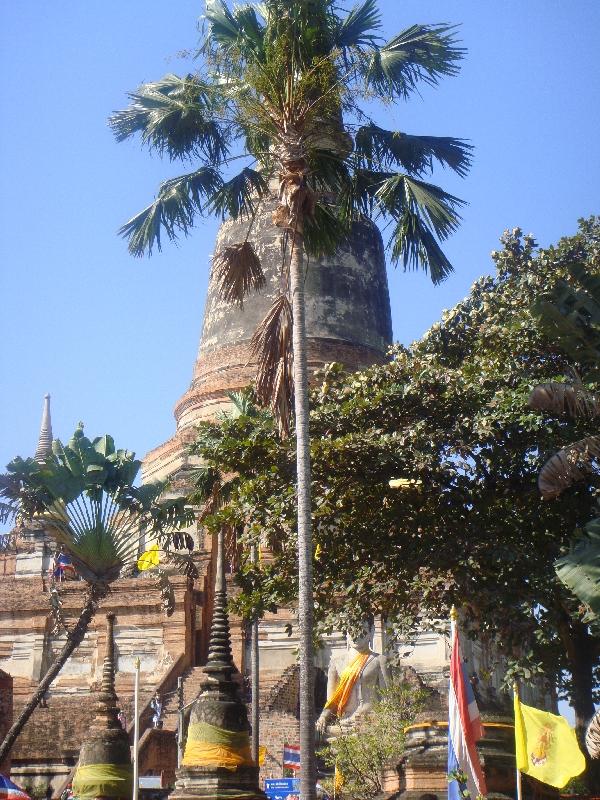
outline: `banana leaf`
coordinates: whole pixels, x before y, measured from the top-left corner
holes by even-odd
[[[570,551],[567,555],[557,560],[554,565],[559,578],[587,607],[586,621],[600,621],[600,517],[587,524],[582,537],[573,540]]]

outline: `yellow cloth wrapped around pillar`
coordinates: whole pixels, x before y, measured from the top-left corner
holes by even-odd
[[[199,723],[193,723],[189,726],[186,747],[182,762],[183,766],[202,766],[221,767],[233,770],[241,766],[255,766],[251,753],[248,731],[234,732],[222,729],[205,722]]]
[[[132,794],[133,772],[132,765],[94,764],[92,765],[79,765],[76,770],[72,785],[73,795],[79,798],[94,798],[98,797],[121,798],[130,798]]]
[[[340,676],[338,685],[333,694],[327,701],[325,708],[329,709],[339,717],[343,714],[348,703],[353,689],[364,667],[370,656],[370,653],[358,653],[355,657],[342,672]]]

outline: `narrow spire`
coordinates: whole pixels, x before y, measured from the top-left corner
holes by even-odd
[[[110,612],[106,616],[106,654],[104,658],[101,687],[97,697],[96,714],[93,724],[94,727],[120,729],[121,727],[118,717],[119,709],[117,705],[118,700],[115,690],[114,635],[114,623],[115,617],[114,613]]]
[[[224,533],[222,529],[217,535],[217,562],[214,601],[207,663],[204,670],[210,677],[222,681],[229,681],[235,669],[232,656],[229,622],[227,608],[227,593],[225,573],[224,540]]]
[[[37,447],[34,458],[38,462],[43,463],[52,451],[52,429],[50,409],[50,394],[47,393],[44,397],[44,401],[40,432]]]

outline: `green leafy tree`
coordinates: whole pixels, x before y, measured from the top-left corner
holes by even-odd
[[[582,439],[566,446],[552,456],[541,469],[538,482],[542,496],[546,499],[556,498],[576,483],[587,480],[598,473],[600,454],[600,438],[597,434],[597,419],[600,415],[600,396],[585,390],[575,374],[576,382],[572,385],[555,382],[535,387],[529,399],[529,405],[533,408],[553,414],[588,420],[593,427],[593,432]],[[562,281],[537,306],[541,324],[545,326],[547,332],[561,342],[562,346],[590,370],[597,373],[600,360],[600,278],[585,271],[580,264],[575,264],[570,272],[577,282],[575,289]],[[568,553],[554,563],[559,579],[584,603],[586,612],[583,619],[597,627],[600,609],[600,518],[595,518],[586,524],[573,541]],[[585,740],[587,751],[593,759],[600,759],[600,714],[596,712],[588,725]]]
[[[319,754],[327,765],[337,772],[339,785],[335,787],[336,797],[368,800],[381,794],[383,790],[383,776],[386,768],[395,768],[405,750],[405,728],[413,722],[418,712],[422,709],[426,696],[425,691],[394,677],[386,688],[381,690],[380,695],[371,712],[363,718],[357,731],[349,734],[340,727],[339,733]],[[332,795],[335,781],[335,776],[329,787]]]
[[[582,220],[579,232],[542,251],[518,229],[503,235],[503,248],[493,254],[498,275],[477,280],[466,299],[449,311],[412,348],[395,347],[392,362],[348,376],[335,364],[327,369],[312,394],[311,433],[313,525],[320,552],[315,559],[315,614],[323,630],[353,627],[369,613],[381,613],[404,636],[436,617],[445,618],[452,603],[462,606],[472,630],[482,640],[491,639],[508,660],[510,674],[529,680],[544,678],[572,700],[580,735],[593,712],[600,652],[600,641],[580,613],[580,601],[556,578],[553,563],[568,550],[573,529],[590,521],[597,477],[573,485],[554,501],[540,503],[537,479],[550,454],[590,434],[588,418],[561,418],[529,408],[526,403],[534,386],[560,381],[578,371],[584,391],[597,391],[595,371],[541,326],[534,304],[558,281],[570,281],[574,262],[597,276],[600,262],[600,219]],[[246,562],[237,578],[243,590],[236,601],[240,609],[294,603],[296,574],[293,446],[274,437],[273,421],[240,417],[224,425],[201,424],[197,450],[205,459],[242,476],[226,510],[228,521],[244,520],[244,538],[255,540],[260,536],[272,551],[272,560],[259,571]],[[393,478],[401,482],[396,490],[388,484]],[[221,525],[218,514],[206,524]]]
[[[134,485],[141,463],[131,451],[116,449],[111,436],[98,437],[92,441],[85,437],[81,424],[65,446],[58,439],[52,443],[52,454],[42,463],[30,458],[16,458],[7,467],[7,472],[0,477],[0,496],[7,509],[22,523],[32,519],[41,524],[58,549],[70,557],[77,572],[87,585],[86,600],[76,624],[69,630],[62,615],[58,589],[54,587],[51,596],[57,624],[66,630],[66,642],[0,745],[0,760],[4,759],[42,698],[68,659],[82,641],[100,604],[123,571],[137,564],[142,533],[160,543],[162,564],[171,563],[193,577],[198,574],[191,558],[173,549],[189,544],[181,529],[193,520],[184,500],[160,500],[166,484],[160,482],[138,486]],[[172,613],[172,595],[166,573],[157,567],[166,613]]]
[[[199,73],[181,78],[171,74],[132,93],[130,107],[111,116],[110,123],[119,141],[139,134],[144,145],[169,159],[193,162],[193,171],[162,183],[153,203],[126,223],[121,230],[134,256],[160,249],[163,233],[171,240],[189,233],[197,218],[205,214],[249,219],[246,239],[223,248],[214,255],[212,267],[224,299],[241,304],[248,292],[262,288],[265,278],[251,239],[252,220],[270,196],[278,196],[272,223],[281,229],[284,248],[280,294],[255,334],[254,347],[258,356],[257,395],[259,402],[270,403],[282,434],[287,434],[293,404],[296,436],[299,582],[302,790],[304,800],[314,796],[314,717],[312,679],[312,560],[309,435],[304,284],[306,256],[333,252],[360,217],[374,217],[391,227],[389,245],[392,261],[426,269],[437,284],[453,269],[440,245],[458,226],[461,200],[428,181],[435,162],[464,176],[470,164],[471,147],[457,138],[421,136],[380,128],[360,106],[360,102],[407,100],[423,84],[435,86],[442,77],[456,75],[463,52],[457,45],[454,29],[446,25],[413,25],[386,41],[381,35],[381,21],[375,0],[365,0],[343,15],[331,0],[270,0],[231,9],[221,0],[206,0],[206,36],[199,55]]]

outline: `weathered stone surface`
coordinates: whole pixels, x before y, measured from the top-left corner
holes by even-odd
[[[352,371],[384,360],[392,338],[391,315],[383,244],[377,227],[368,221],[355,223],[352,235],[333,257],[308,260],[305,285],[309,373],[333,361],[340,362]],[[248,297],[242,309],[220,300],[214,280],[210,279],[205,309],[203,329],[190,388],[181,398],[174,409],[178,432],[169,441],[147,454],[143,467],[144,480],[167,476],[189,462],[184,448],[198,420],[211,418],[228,404],[227,393],[250,385],[254,379],[257,365],[250,352],[250,341],[257,326],[267,312],[281,285],[281,231],[272,224],[270,209],[276,204],[273,200],[255,221],[250,238],[262,263],[266,281],[265,289]],[[248,223],[228,221],[221,226],[215,249],[245,240]]]

